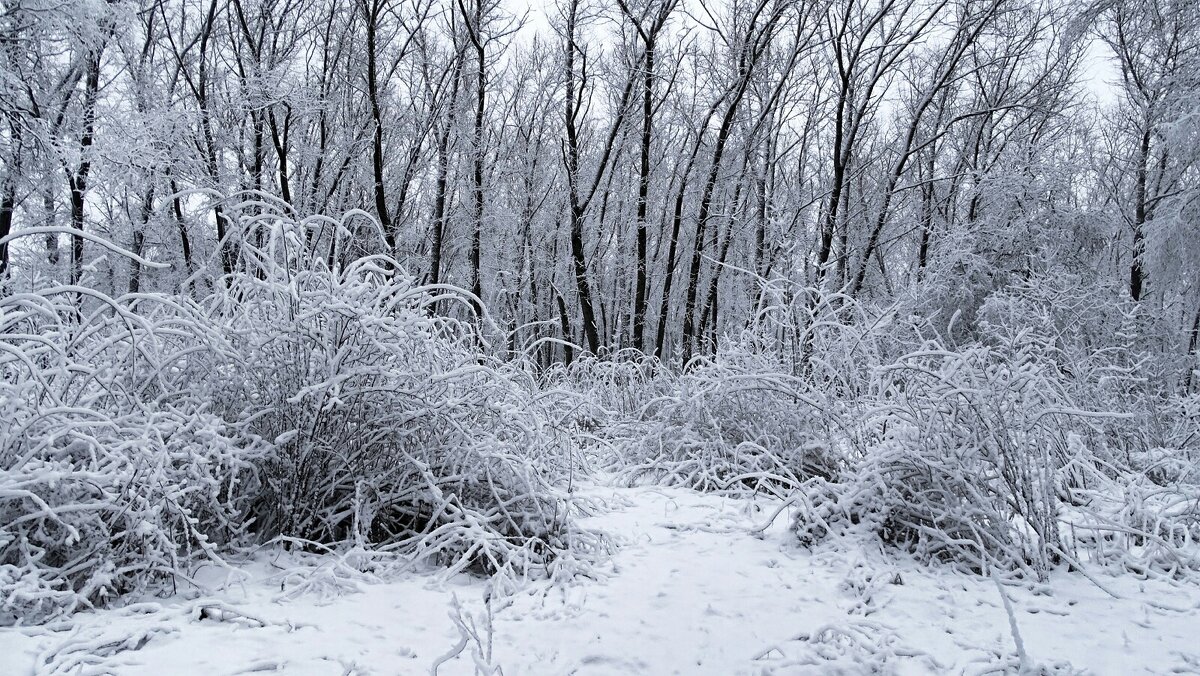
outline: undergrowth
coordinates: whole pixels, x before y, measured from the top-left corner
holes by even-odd
[[[586,572],[608,547],[604,537],[574,524],[582,504],[570,491],[577,455],[527,365],[488,358],[477,327],[433,313],[434,303],[467,302],[469,294],[450,287],[420,288],[393,260],[378,256],[343,261],[338,253],[347,218],[294,221],[268,202],[252,199],[228,205],[244,239],[236,273],[193,277],[185,287],[212,289],[206,297],[135,293],[115,299],[81,287],[50,287],[0,298],[0,588],[6,623],[38,621],[107,602],[170,578],[183,581],[199,557],[217,561],[237,547],[275,541],[303,547],[334,544],[370,548],[496,578],[502,590],[531,577]]]
[[[241,241],[231,274],[214,259],[179,286],[192,292],[107,296],[82,286],[44,286],[0,299],[0,623],[40,621],[154,588],[167,579],[186,583],[193,566],[263,542],[339,556],[343,569],[356,560],[372,570],[382,556],[492,576],[495,590],[515,589],[524,579],[589,574],[610,547],[605,536],[580,527],[576,519],[592,507],[573,488],[608,472],[626,484],[674,485],[734,495],[766,493],[796,506],[792,532],[803,545],[870,540],[933,562],[1044,579],[1054,568],[1114,567],[1141,575],[1191,576],[1200,562],[1200,401],[1174,335],[1157,315],[1076,280],[1028,279],[993,291],[972,308],[967,326],[920,315],[917,297],[883,308],[783,283],[764,284],[762,306],[749,326],[679,372],[635,351],[586,356],[548,369],[488,344],[495,328],[468,292],[446,285],[422,287],[393,259],[346,252],[347,222],[366,214],[295,221],[274,203],[251,196],[225,204]]]

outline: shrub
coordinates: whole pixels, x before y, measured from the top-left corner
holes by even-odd
[[[931,345],[879,370],[874,396],[878,404],[865,423],[869,430],[863,454],[834,482],[811,482],[799,501],[803,506],[793,526],[803,542],[811,544],[834,533],[870,533],[927,559],[961,562],[979,572],[1014,569],[1042,580],[1058,563],[1111,560],[1114,545],[1125,562],[1150,540],[1161,550],[1151,557],[1177,570],[1195,564],[1180,548],[1194,537],[1195,510],[1184,507],[1198,494],[1194,486],[1180,491],[1150,491],[1158,497],[1152,502],[1133,496],[1148,475],[1129,465],[1116,464],[1107,450],[1106,424],[1133,416],[1079,407],[1052,360],[1043,359],[1043,342],[1021,333],[1008,345],[975,345],[955,353]],[[1161,502],[1165,494],[1177,498],[1174,512]]]
[[[0,299],[0,594],[6,609],[0,623],[41,620],[142,589],[165,576],[182,573],[194,555],[216,557],[216,547],[236,541],[242,531],[240,513],[242,490],[254,483],[253,464],[260,450],[231,432],[222,421],[189,395],[180,364],[204,359],[218,349],[202,320],[187,306],[135,294],[113,300],[94,293],[80,301],[78,288],[54,288]]]
[[[825,400],[805,388],[800,378],[763,369],[763,363],[749,358],[739,361],[727,352],[715,361],[695,362],[691,371],[679,378],[675,393],[654,399],[643,407],[638,417],[616,432],[626,465],[621,473],[629,483],[648,481],[670,485],[680,485],[706,491],[736,492],[761,490],[782,495],[810,476],[833,476],[837,471],[836,420]]]
[[[392,259],[371,256],[342,264],[338,239],[347,228],[325,218],[298,223],[263,201],[251,200],[226,207],[244,234],[237,272],[202,284],[205,267],[184,285],[213,289],[199,304],[181,296],[136,294],[114,299],[81,287],[54,288],[0,298],[0,593],[7,614],[0,621],[37,621],[149,587],[165,576],[184,576],[194,556],[220,557],[221,551],[254,539],[374,548],[415,561],[433,561],[457,569],[499,575],[500,588],[526,575],[570,575],[605,549],[607,541],[573,523],[581,504],[570,492],[576,454],[525,364],[494,361],[472,328],[432,313],[433,303],[466,296],[453,288],[419,288]]]
[[[231,344],[230,358],[211,370],[203,385],[222,416],[249,438],[261,439],[273,449],[261,465],[261,490],[253,496],[248,510],[260,540],[280,536],[323,543],[349,542],[430,558],[456,569],[520,576],[552,567],[575,543],[585,548],[597,543],[574,527],[575,500],[566,492],[573,456],[569,438],[553,425],[523,364],[503,364],[481,355],[480,340],[470,326],[432,313],[437,291],[420,287],[391,259],[375,255],[330,268],[323,257],[304,252],[303,225],[278,217],[264,225],[263,246],[254,251],[258,273],[237,276],[212,306]]]

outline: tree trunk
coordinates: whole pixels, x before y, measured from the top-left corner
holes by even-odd
[[[644,60],[642,114],[642,129],[639,166],[636,231],[634,312],[632,318],[633,344],[636,349],[646,352],[644,327],[647,310],[647,219],[653,121],[654,114],[653,97],[655,50],[654,37],[647,40]]]
[[[1144,226],[1147,220],[1147,180],[1151,133],[1150,125],[1147,125],[1143,132],[1139,150],[1139,161],[1137,169],[1135,192],[1135,214],[1133,228],[1132,262],[1130,267],[1129,282],[1130,296],[1135,301],[1141,300],[1143,294],[1144,278],[1143,262],[1145,246]]]
[[[154,186],[153,180],[151,176],[149,186],[144,194],[138,222],[134,223],[133,227],[131,252],[140,257],[144,248],[144,234],[153,214]],[[127,288],[129,293],[139,293],[141,288],[141,267],[138,261],[131,258],[129,262],[129,276]]]
[[[103,45],[90,54],[84,83],[85,89],[83,101],[83,129],[79,142],[79,162],[76,168],[68,173],[68,181],[70,192],[71,218],[71,226],[78,233],[85,231],[85,202],[92,163],[90,150],[94,142],[96,110],[99,89],[100,63]],[[70,282],[73,286],[79,284],[83,276],[84,240],[82,234],[72,234]]]

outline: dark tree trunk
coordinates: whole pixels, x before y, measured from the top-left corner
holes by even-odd
[[[16,182],[10,178],[4,181],[3,192],[0,196],[0,239],[7,237],[11,232],[15,202]],[[9,269],[9,243],[0,243],[0,282],[7,277]]]
[[[384,146],[383,141],[383,119],[378,80],[378,56],[377,51],[379,15],[383,8],[380,0],[371,0],[363,2],[367,48],[367,92],[370,105],[373,125],[372,144],[372,166],[373,186],[372,193],[378,219],[390,254],[394,254],[396,250],[396,240],[386,199]]]
[[[470,256],[472,292],[476,298],[476,313],[481,316],[483,312],[482,304],[483,294],[481,258],[483,223],[485,209],[484,182],[484,130],[486,95],[486,55],[480,32],[482,25],[482,0],[476,0],[476,19],[474,39],[476,55],[475,110],[472,141],[473,159],[472,188],[472,229],[470,247]]]
[[[1129,282],[1130,296],[1135,301],[1140,301],[1143,295],[1144,277],[1143,261],[1145,248],[1144,226],[1148,218],[1147,201],[1147,180],[1151,135],[1151,131],[1148,125],[1143,133],[1139,150],[1139,163],[1137,169],[1135,192],[1135,213],[1133,227],[1132,263],[1130,267]]]
[[[142,255],[144,247],[144,236],[145,230],[148,226],[153,214],[153,205],[155,190],[152,177],[149,186],[144,194],[138,221],[134,224],[132,236],[131,252],[138,256]],[[141,288],[141,265],[136,259],[129,259],[129,276],[127,288],[129,293],[139,293]]]
[[[555,290],[555,296],[558,309],[560,324],[560,328],[564,342],[564,363],[569,365],[573,361],[574,351],[570,344],[573,340],[571,330],[570,321],[565,302],[561,294]]]
[[[90,53],[84,84],[85,88],[83,102],[83,129],[79,142],[79,163],[72,171],[68,172],[68,182],[70,191],[71,225],[76,232],[71,238],[71,258],[70,281],[72,285],[79,284],[83,275],[84,239],[81,234],[85,229],[85,201],[92,164],[91,149],[94,142],[96,111],[99,87],[100,63],[103,46]]]

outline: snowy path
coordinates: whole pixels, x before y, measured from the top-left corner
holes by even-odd
[[[494,661],[508,674],[632,674],[983,673],[1016,669],[1016,651],[998,588],[991,581],[891,562],[878,554],[810,553],[790,545],[783,517],[760,539],[747,531],[765,515],[747,503],[680,490],[603,488],[591,492],[609,501],[613,510],[587,520],[589,525],[610,532],[620,543],[611,577],[516,596],[494,614]],[[71,673],[210,676],[273,671],[290,674],[424,674],[461,636],[448,614],[455,594],[466,612],[482,620],[482,582],[462,577],[447,582],[433,575],[415,575],[325,600],[317,593],[280,601],[278,572],[266,559],[244,567],[251,577],[201,601],[180,597],[76,617],[69,627],[0,630],[0,675]],[[1006,588],[1030,661],[1063,673],[1200,673],[1200,588],[1106,577],[1100,581],[1124,598],[1117,601],[1080,577],[1063,574],[1040,594],[1025,588]],[[469,650],[441,666],[440,674],[473,673]],[[199,606],[214,608],[205,620],[196,619]]]

